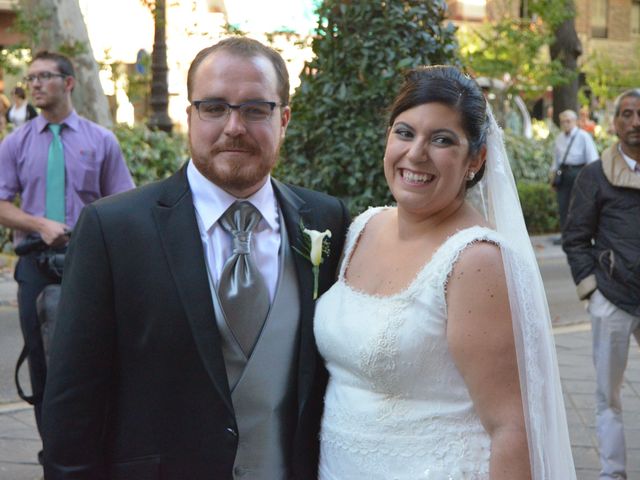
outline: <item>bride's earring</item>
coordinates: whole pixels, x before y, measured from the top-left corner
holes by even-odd
[[[467,174],[467,179],[468,181],[472,181],[473,180],[475,176],[475,172],[473,171],[469,171]]]

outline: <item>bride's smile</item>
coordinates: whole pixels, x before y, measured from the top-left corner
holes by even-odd
[[[460,206],[464,199],[465,182],[469,169],[478,170],[483,161],[480,154],[470,155],[469,141],[463,127],[460,113],[454,108],[439,102],[431,102],[413,107],[399,114],[389,129],[387,145],[384,160],[385,175],[400,210],[419,214],[424,217],[439,216],[446,217]]]

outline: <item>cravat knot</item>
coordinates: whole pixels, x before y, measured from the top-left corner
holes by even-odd
[[[224,230],[231,234],[233,239],[233,254],[246,254],[250,253],[250,244],[253,230],[257,225],[262,217],[259,211],[248,201],[239,201],[232,204],[223,215],[219,221]]]
[[[268,289],[251,253],[252,232],[262,217],[260,213],[250,202],[243,201],[233,203],[219,220],[220,226],[232,236],[232,251],[225,263],[221,272],[218,289],[218,296],[228,324],[245,355],[249,357],[257,340],[269,310],[270,302]]]
[[[250,245],[252,234],[252,232],[248,232],[236,231],[233,236],[233,254],[246,255],[250,253]]]

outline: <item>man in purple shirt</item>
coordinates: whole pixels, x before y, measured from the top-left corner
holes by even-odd
[[[112,132],[77,115],[73,108],[71,94],[75,84],[74,69],[69,59],[62,55],[50,52],[41,52],[34,57],[25,80],[30,89],[34,104],[41,110],[41,114],[6,137],[0,145],[0,224],[14,230],[14,242],[18,243],[31,233],[39,234],[52,249],[64,247],[83,207],[99,198],[133,188],[134,184],[124,161],[118,142]],[[46,285],[59,282],[40,270],[35,262],[35,253],[21,258],[16,267],[15,278],[18,283],[18,300],[21,324],[27,354],[37,424],[40,429],[40,412],[46,373],[45,359],[35,303],[37,297]],[[50,199],[53,187],[47,193],[47,183],[53,184],[51,152],[57,140],[59,156],[57,214],[51,214]],[[13,202],[16,195],[20,195],[20,207],[15,206]]]

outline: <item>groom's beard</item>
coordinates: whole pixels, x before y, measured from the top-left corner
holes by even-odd
[[[195,149],[190,135],[189,141],[191,156],[195,166],[208,180],[227,191],[238,192],[250,191],[261,184],[275,166],[277,161],[282,141],[279,142],[274,152],[265,152],[258,146],[243,140],[228,141],[221,145],[215,145],[207,152],[199,152]]]

